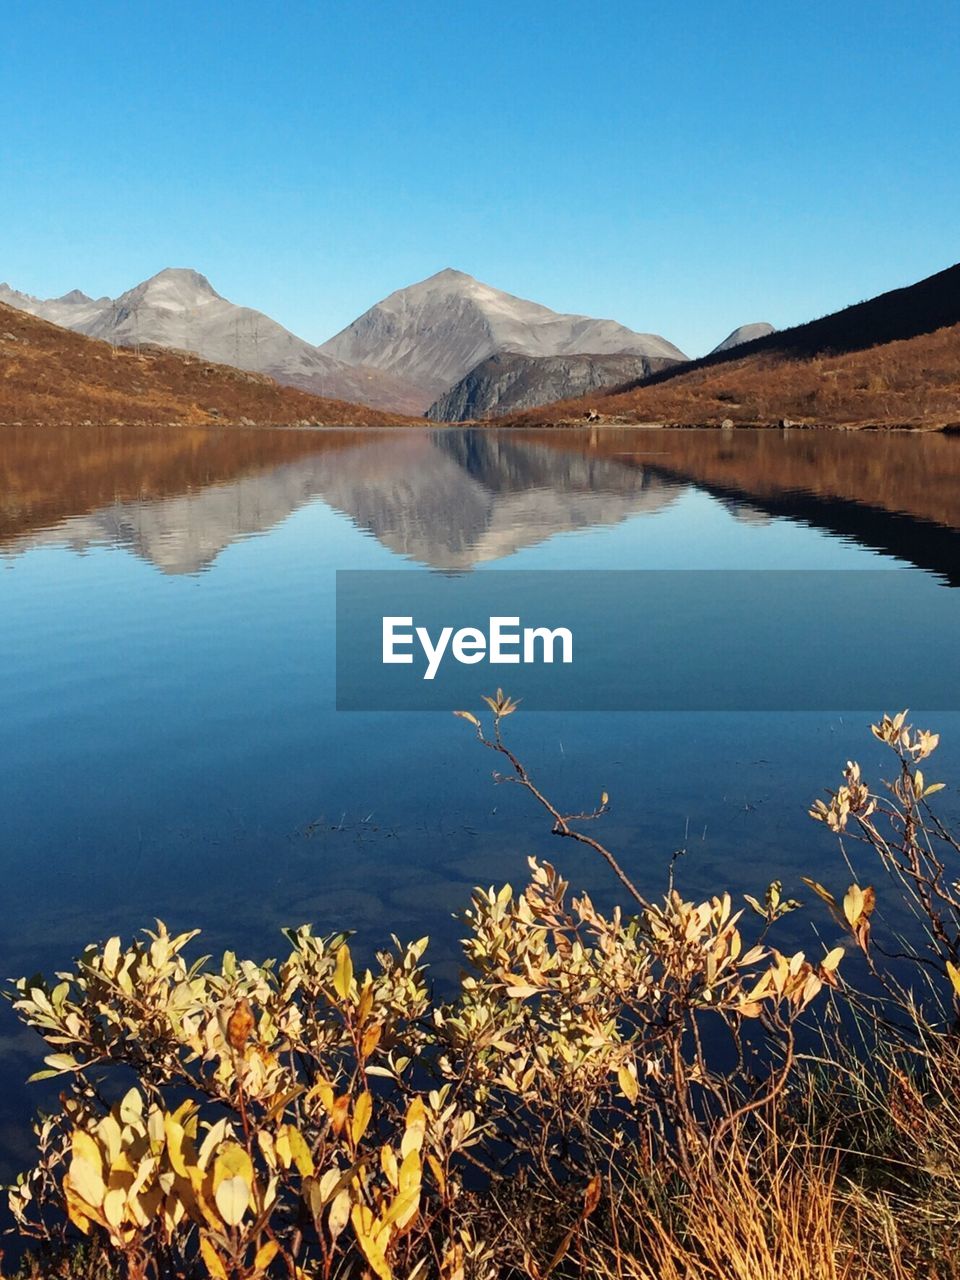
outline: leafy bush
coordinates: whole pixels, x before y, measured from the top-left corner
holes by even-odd
[[[20,979],[11,993],[17,1013],[51,1048],[41,1075],[62,1078],[61,1110],[37,1123],[38,1163],[9,1193],[17,1228],[53,1257],[86,1236],[130,1277],[207,1274],[215,1280],[267,1276],[485,1277],[581,1274],[735,1277],[919,1274],[945,1252],[929,1224],[960,1210],[954,1091],[960,1068],[947,1017],[921,1016],[901,964],[879,958],[872,931],[877,894],[854,883],[842,897],[809,881],[867,963],[874,988],[852,992],[839,977],[843,946],[816,957],[781,953],[768,940],[782,916],[797,908],[776,882],[737,910],[728,894],[687,902],[672,884],[658,902],[646,901],[590,827],[608,808],[567,816],[544,795],[503,739],[503,721],[517,706],[497,691],[489,733],[472,713],[459,713],[552,818],[555,833],[593,847],[619,877],[630,903],[604,916],[585,895],[574,898],[554,867],[531,860],[525,887],[477,890],[465,914],[464,968],[458,991],[447,1003],[433,1000],[425,976],[426,938],[381,952],[371,968],[358,968],[346,934],[318,939],[307,926],[285,931],[289,954],[281,961],[187,959],[195,932],[172,936],[161,922],[127,947],[117,937],[89,949],[54,982]],[[812,812],[842,838],[854,836],[876,850],[929,925],[927,954],[916,955],[932,993],[960,999],[960,891],[947,875],[944,852],[960,850],[926,805],[934,790],[918,767],[938,745],[934,734],[914,734],[899,716],[873,729],[899,755],[900,775],[884,797],[871,792],[852,763],[840,788]],[[889,1176],[896,1143],[916,1161],[906,1182],[925,1191],[900,1226],[890,1216],[905,1175]],[[820,1008],[824,1050],[813,1054],[798,1035],[802,1018]],[[849,1058],[851,1024],[865,1051]]]

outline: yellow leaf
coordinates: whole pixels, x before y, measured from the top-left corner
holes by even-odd
[[[164,1126],[166,1138],[167,1152],[171,1165],[178,1174],[184,1177],[188,1176],[182,1152],[182,1145],[185,1134],[181,1125],[169,1114],[164,1114]]]
[[[75,1128],[72,1133],[71,1138],[72,1155],[84,1159],[95,1169],[97,1173],[102,1175],[103,1169],[102,1153],[99,1146],[93,1137],[81,1129]]]
[[[221,1182],[238,1177],[248,1189],[252,1187],[254,1176],[252,1163],[246,1151],[237,1142],[228,1142],[223,1144],[215,1159],[213,1171],[213,1189],[215,1194]]]
[[[211,1277],[215,1280],[228,1280],[227,1270],[217,1251],[207,1236],[201,1235],[200,1250],[204,1262]]]
[[[476,716],[469,712],[462,710],[452,712],[456,716],[462,718],[477,727],[479,727],[480,723]]]
[[[415,1097],[410,1104],[406,1117],[406,1128],[401,1144],[401,1155],[404,1159],[411,1151],[419,1151],[422,1146],[426,1129],[426,1113],[422,1099]]]
[[[150,1141],[152,1155],[159,1155],[162,1151],[165,1144],[164,1117],[160,1109],[152,1106],[147,1118],[147,1134]]]
[[[396,1190],[399,1186],[399,1172],[398,1165],[395,1154],[389,1144],[385,1144],[381,1149],[380,1155],[381,1167],[391,1186]]]
[[[351,1199],[349,1189],[343,1189],[333,1199],[328,1214],[328,1228],[331,1238],[334,1243],[345,1228],[350,1216]]]
[[[419,1191],[421,1180],[421,1164],[418,1150],[411,1150],[404,1158],[399,1170],[398,1189],[402,1195],[414,1190]]]
[[[143,1105],[142,1097],[136,1088],[131,1088],[121,1101],[119,1111],[120,1120],[123,1124],[136,1126],[142,1121]]]
[[[215,1200],[217,1208],[224,1222],[229,1226],[238,1226],[250,1202],[250,1192],[246,1181],[240,1176],[232,1176],[221,1181],[215,1190]]]
[[[510,978],[510,985],[505,986],[505,992],[508,997],[522,999],[531,996],[539,994],[541,989],[523,981]]]
[[[372,1023],[364,1032],[361,1045],[361,1056],[364,1061],[369,1058],[376,1048],[380,1040],[382,1033],[382,1025],[379,1023]]]
[[[276,1240],[267,1240],[258,1250],[254,1259],[254,1268],[258,1271],[265,1271],[273,1260],[279,1250],[279,1246]]]
[[[90,1235],[90,1230],[93,1223],[90,1215],[91,1211],[90,1205],[75,1196],[71,1187],[69,1178],[64,1178],[63,1190],[64,1198],[67,1203],[67,1215],[74,1225],[85,1235]]]
[[[334,987],[338,995],[344,1000],[348,999],[353,978],[353,966],[349,947],[344,943],[338,951],[334,979]]]
[[[618,1070],[618,1082],[625,1097],[632,1103],[636,1103],[638,1097],[639,1091],[638,1081],[634,1075],[624,1063]]]
[[[307,1103],[312,1102],[315,1098],[319,1098],[322,1105],[328,1114],[332,1114],[334,1106],[334,1092],[332,1086],[324,1080],[321,1079],[310,1089],[306,1096]]]
[[[358,1143],[368,1127],[372,1114],[372,1097],[368,1090],[360,1095],[355,1104],[353,1116],[351,1123],[351,1134],[354,1145]]]
[[[292,1125],[283,1126],[287,1130],[288,1138],[288,1147],[292,1160],[302,1177],[312,1176],[314,1169],[314,1164],[308,1144],[298,1129]]]
[[[75,1156],[70,1163],[68,1176],[71,1189],[92,1210],[98,1209],[102,1206],[106,1188],[102,1177],[98,1169],[94,1167],[86,1157]]]
[[[357,1021],[360,1026],[364,1025],[372,1009],[374,998],[373,990],[368,977],[360,996],[357,1006]]]
[[[379,1235],[376,1229],[382,1227],[369,1208],[362,1204],[355,1204],[351,1213],[351,1219],[358,1242],[371,1268],[380,1280],[393,1280],[392,1272],[379,1241]]]
[[[851,885],[844,898],[843,905],[844,915],[847,921],[851,926],[855,926],[863,913],[864,899],[863,891],[856,885]]]
[[[442,1166],[434,1155],[428,1153],[426,1159],[436,1181],[441,1194],[444,1194],[446,1189],[446,1180]]]
[[[950,961],[946,961],[946,969],[955,993],[960,997],[960,969]]]
[[[836,900],[832,894],[821,884],[807,877],[801,877],[802,881],[810,888],[824,901],[832,908],[836,908]]]
[[[390,1206],[383,1219],[383,1226],[389,1226],[395,1224],[399,1233],[414,1221],[419,1210],[420,1196],[419,1188],[414,1188],[404,1192],[400,1192]]]
[[[767,994],[773,980],[770,971],[766,971],[759,979],[749,993],[745,995],[744,999],[746,1004],[752,1004],[764,998]]]
[[[115,1189],[107,1191],[102,1204],[104,1216],[111,1227],[116,1228],[120,1226],[124,1219],[126,1206],[126,1196],[123,1190]]]
[[[829,972],[835,971],[844,955],[844,948],[839,946],[831,950],[823,959],[820,963],[822,968]]]

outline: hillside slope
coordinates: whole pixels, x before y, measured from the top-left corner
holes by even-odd
[[[235,423],[284,424],[299,422],[338,424],[388,425],[405,419],[364,406],[318,397],[279,384],[270,378],[213,363],[186,353],[152,349],[125,349],[76,333],[0,302],[0,423],[38,424],[172,422],[198,425]]]
[[[960,265],[908,286],[798,327],[777,332],[681,366],[672,367],[614,395],[584,397],[520,416],[516,421],[545,423],[581,418],[590,412],[630,421],[650,421],[689,425],[717,425],[726,420],[746,425],[766,425],[786,419],[802,424],[942,427],[960,423]]]
[[[872,347],[909,339],[960,323],[960,263],[913,284],[889,291],[814,320],[782,330],[774,330],[751,341],[729,346],[729,338],[709,355],[688,363],[683,373],[752,355],[775,354],[787,359],[807,359],[823,355],[835,355],[866,350]],[[669,370],[662,378],[672,376]]]
[[[402,413],[423,411],[422,395],[401,378],[372,368],[354,368],[324,353],[259,311],[233,303],[221,296],[201,273],[185,268],[167,268],[114,299],[105,297],[94,300],[77,290],[58,299],[38,299],[0,284],[0,301],[85,335],[106,340],[116,346],[141,348],[144,344],[192,352],[208,360],[270,377],[322,397],[361,403]]]

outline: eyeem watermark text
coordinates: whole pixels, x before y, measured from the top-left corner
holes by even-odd
[[[932,575],[894,568],[874,570],[485,570],[467,574],[406,570],[338,570],[336,624],[337,708],[348,712],[437,711],[474,706],[482,693],[502,685],[530,711],[703,712],[831,711],[877,715],[890,706],[911,706],[915,714],[960,708],[960,589],[947,588]],[[923,617],[923,663],[904,663],[901,632],[877,626],[878,617]]]
[[[443,626],[433,636],[426,626],[414,626],[414,616],[382,616],[382,662],[386,665],[409,665],[414,663],[416,648],[421,651],[424,662],[423,680],[434,680],[446,656],[463,665],[474,665],[485,661],[495,665],[529,665],[573,662],[573,633],[566,627],[549,628],[544,626],[522,627],[520,616],[490,616],[487,628]]]

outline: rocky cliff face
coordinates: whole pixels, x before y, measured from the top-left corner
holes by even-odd
[[[534,356],[629,353],[653,358],[681,360],[687,357],[659,335],[637,333],[614,321],[560,313],[493,288],[464,273],[447,269],[417,284],[398,291],[377,304],[320,348],[324,353],[346,363],[392,372],[422,387],[430,395],[423,408],[491,355],[505,351]]]
[[[643,379],[678,362],[667,358],[626,353],[611,355],[582,354],[537,357],[505,352],[493,355],[480,363],[429,408],[426,416],[437,421],[462,421],[483,419],[577,397],[601,390],[608,391]]]

